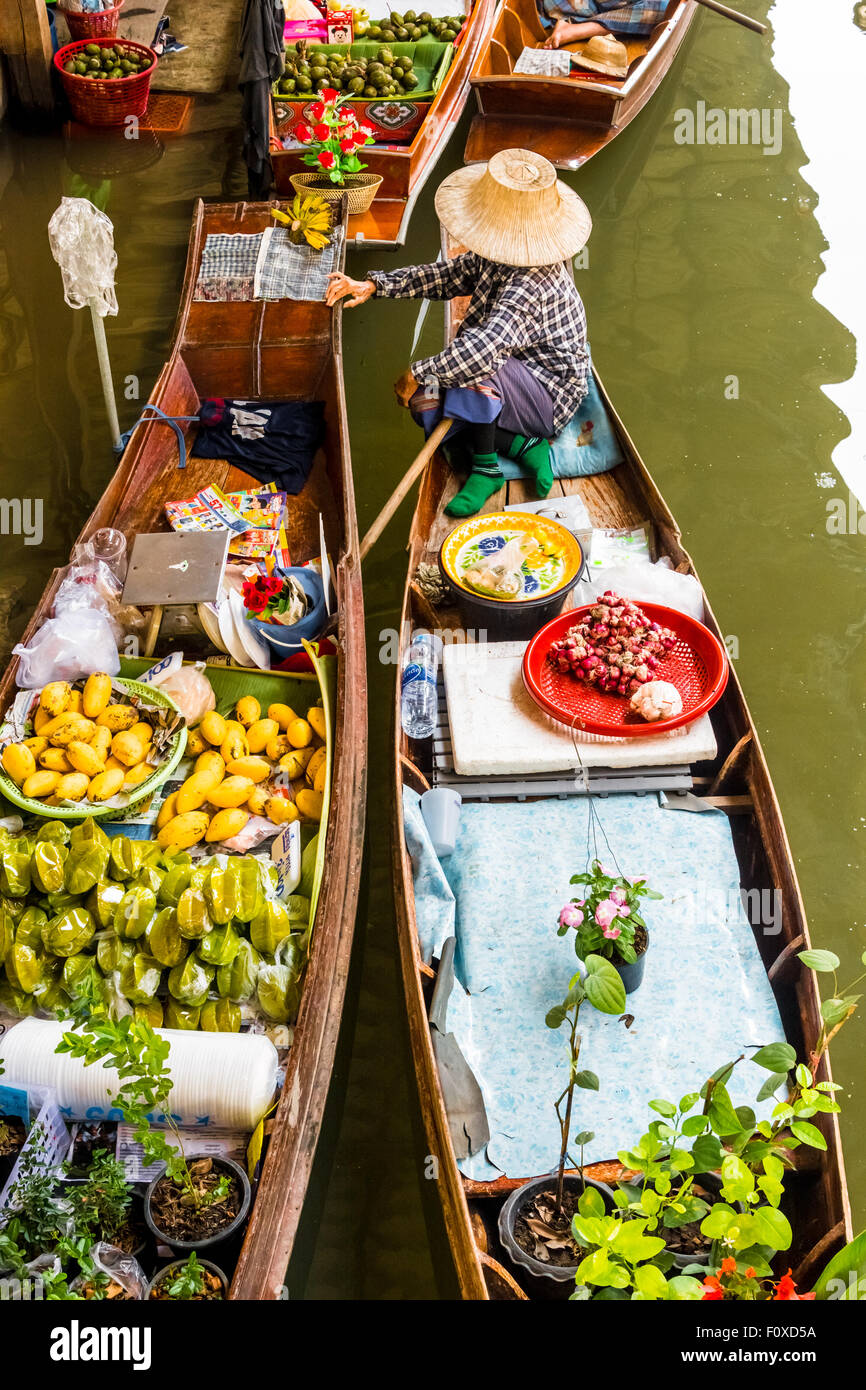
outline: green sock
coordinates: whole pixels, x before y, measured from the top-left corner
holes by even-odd
[[[498,466],[498,456],[494,453],[489,454],[473,454],[473,468],[464,486],[446,506],[445,511],[447,515],[457,517],[467,517],[478,512],[487,500],[504,485],[504,478]]]
[[[547,439],[536,437],[527,437],[516,435],[509,449],[509,457],[524,464],[535,477],[538,498],[544,498],[550,493],[554,480],[550,459],[550,445]]]

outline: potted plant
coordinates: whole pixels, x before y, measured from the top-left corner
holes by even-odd
[[[359,123],[350,103],[333,88],[324,88],[319,99],[311,103],[310,112],[313,124],[299,123],[295,128],[295,136],[307,149],[301,160],[311,168],[312,172],[291,175],[292,185],[299,194],[312,189],[327,200],[338,201],[347,194],[349,214],[363,213],[369,209],[382,182],[381,176],[365,173],[367,166],[359,160],[358,150],[374,142],[371,128]]]
[[[631,878],[607,874],[598,859],[592,859],[588,870],[571,878],[570,883],[583,887],[583,896],[572,900],[560,910],[558,934],[563,935],[574,929],[576,955],[584,961],[590,952],[609,960],[621,976],[627,994],[634,992],[642,982],[649,939],[647,924],[638,911],[640,899],[660,900],[662,895],[648,887],[645,877]]]
[[[154,1237],[176,1250],[189,1250],[219,1245],[239,1232],[248,1216],[252,1191],[245,1171],[227,1157],[186,1160],[178,1127],[171,1116],[170,1099],[173,1084],[168,1065],[170,1045],[144,1018],[129,1016],[116,1020],[94,1015],[87,1023],[79,1019],[74,1030],[63,1034],[56,1050],[81,1059],[86,1066],[99,1062],[118,1071],[123,1083],[112,1100],[133,1130],[133,1137],[142,1147],[147,1163],[164,1162],[165,1171],[148,1185],[144,1201],[144,1220]],[[170,1144],[164,1133],[151,1127],[150,1115],[161,1114],[176,1143]]]
[[[0,1115],[0,1191],[5,1185],[26,1139],[26,1130],[24,1124],[18,1117]]]
[[[573,1281],[580,1256],[571,1234],[571,1222],[581,1195],[591,1189],[603,1208],[614,1199],[610,1188],[587,1177],[583,1168],[583,1148],[594,1136],[586,1130],[570,1140],[574,1097],[576,1089],[598,1090],[598,1077],[591,1071],[579,1068],[581,1038],[578,1029],[580,1008],[586,1000],[601,1013],[615,1015],[624,1012],[626,994],[621,980],[610,962],[590,953],[585,960],[586,976],[574,975],[565,999],[546,1014],[547,1026],[556,1029],[568,1022],[568,1083],[554,1105],[562,1137],[557,1171],[524,1184],[511,1194],[499,1213],[499,1233],[503,1246],[513,1261],[524,1268],[533,1279],[552,1281],[565,1287]],[[575,1177],[565,1173],[570,1141],[576,1143],[581,1149],[580,1172]]]
[[[123,1165],[107,1152],[99,1149],[85,1177],[77,1182],[71,1182],[66,1191],[66,1197],[78,1231],[89,1235],[92,1241],[103,1241],[126,1254],[141,1259],[149,1242],[148,1231],[144,1221],[142,1197],[128,1185]]]
[[[149,1285],[146,1298],[155,1301],[206,1301],[227,1299],[228,1281],[223,1271],[216,1265],[206,1260],[200,1262],[194,1250],[185,1261],[175,1261],[158,1271]]]

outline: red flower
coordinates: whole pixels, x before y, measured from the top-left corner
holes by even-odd
[[[736,1272],[736,1260],[731,1257],[727,1257],[722,1260],[720,1271],[721,1274],[732,1274]]]
[[[310,113],[315,120],[319,121],[323,118],[325,110],[324,103],[320,100],[319,100],[311,104]]]
[[[327,169],[333,168],[335,163],[335,155],[330,151],[321,151],[318,156],[318,162],[322,168]]]
[[[815,1292],[799,1295],[796,1290],[796,1286],[791,1276],[790,1268],[787,1273],[781,1277],[775,1287],[775,1292],[771,1301],[809,1301],[815,1299]]]
[[[357,146],[365,145],[368,141],[368,136],[360,126],[359,129],[353,132],[352,137],[353,143]]]
[[[268,601],[267,597],[259,593],[251,592],[245,600],[247,611],[257,614],[262,613],[268,605]]]
[[[304,123],[298,123],[295,129],[295,135],[298,140],[303,143],[309,143],[312,138],[312,132],[309,127]]]
[[[351,136],[340,140],[340,149],[345,154],[351,153],[355,147],[355,143]]]
[[[317,123],[313,128],[313,135],[317,141],[323,142],[329,139],[331,132],[330,127],[324,123]]]
[[[701,1301],[720,1301],[724,1300],[724,1291],[717,1277],[710,1275],[703,1281],[703,1287],[704,1291]]]
[[[339,94],[335,89],[329,87],[324,89],[321,94],[322,100],[327,103],[332,103],[336,101]]]

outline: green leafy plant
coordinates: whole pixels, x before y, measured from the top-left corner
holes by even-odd
[[[611,964],[599,956],[590,954],[585,960],[586,976],[576,974],[571,980],[566,998],[548,1012],[545,1020],[548,1027],[556,1029],[568,1022],[567,1048],[569,1060],[568,1081],[565,1089],[554,1104],[560,1127],[561,1145],[557,1174],[555,1210],[561,1212],[565,1168],[567,1160],[575,1089],[599,1090],[597,1074],[579,1067],[581,1040],[578,1025],[581,1006],[587,1001],[600,1012],[611,1015],[622,1013],[625,1007],[625,990],[620,976]],[[592,1136],[586,1131],[577,1137],[582,1149]]]
[[[661,894],[649,888],[644,878],[630,879],[620,874],[608,875],[596,857],[590,863],[589,870],[573,876],[570,883],[584,887],[584,896],[565,905],[559,915],[558,934],[564,936],[572,929],[575,933],[575,952],[582,961],[591,953],[633,964],[636,959],[635,938],[638,927],[646,930],[646,923],[638,910],[640,899],[661,900]]]
[[[117,1244],[128,1224],[132,1197],[123,1166],[108,1152],[103,1150],[96,1153],[85,1180],[70,1188],[69,1199],[77,1229],[89,1232],[92,1237],[104,1240],[111,1244]]]
[[[572,1299],[582,1301],[587,1297],[585,1289],[596,1290],[595,1297],[603,1299],[629,1299],[633,1301],[698,1300],[703,1296],[701,1282],[689,1275],[677,1275],[670,1279],[666,1278],[666,1269],[670,1268],[671,1257],[665,1254],[665,1239],[648,1230],[649,1218],[621,1208],[612,1214],[607,1213],[602,1196],[594,1188],[586,1188],[578,1199],[578,1211],[572,1219],[572,1233],[576,1242],[586,1252],[576,1271],[576,1289]]]
[[[168,1296],[174,1300],[190,1300],[201,1296],[205,1287],[204,1270],[198,1259],[194,1250],[167,1287]]]

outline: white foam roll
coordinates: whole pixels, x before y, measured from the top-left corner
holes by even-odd
[[[273,1043],[264,1035],[160,1029],[159,1033],[172,1044],[168,1062],[173,1081],[170,1105],[175,1122],[184,1127],[218,1127],[252,1131],[271,1104],[277,1083],[278,1057]],[[116,1071],[98,1063],[85,1067],[82,1061],[54,1050],[69,1025],[30,1017],[13,1026],[0,1041],[0,1057],[5,1067],[3,1084],[44,1085],[55,1090],[63,1114],[70,1119],[122,1119],[118,1111],[112,1109],[112,1097],[121,1085]]]

